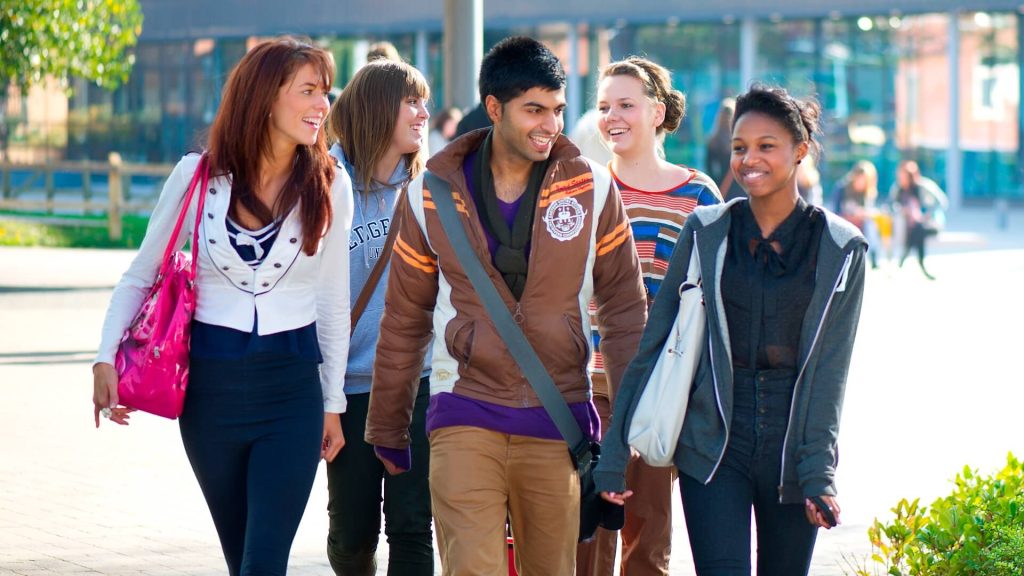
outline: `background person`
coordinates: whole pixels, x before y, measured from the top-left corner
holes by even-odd
[[[380,279],[354,331],[349,349],[344,389],[349,408],[341,419],[350,440],[327,467],[329,527],[327,554],[335,574],[349,576],[373,576],[376,572],[376,554],[381,526],[382,503],[389,549],[388,575],[397,576],[431,576],[433,572],[433,545],[428,477],[429,449],[424,428],[429,392],[429,358],[419,374],[420,384],[408,432],[416,466],[401,476],[389,476],[364,436],[379,326],[384,310],[385,275]],[[353,181],[355,214],[348,246],[351,273],[350,294],[353,306],[378,260],[391,255],[382,253],[390,227],[399,192],[422,172],[425,159],[424,143],[429,116],[426,107],[431,92],[420,71],[405,63],[383,59],[368,63],[354,75],[328,117],[328,136],[336,142],[329,151],[342,165]]]
[[[916,252],[919,265],[926,278],[934,279],[925,266],[926,245],[927,239],[938,234],[945,222],[945,210],[948,205],[947,197],[937,183],[921,174],[918,164],[912,160],[904,160],[898,165],[897,178],[889,192],[889,199],[895,208],[897,213],[895,217],[901,220],[904,242],[899,262],[900,268],[912,250]]]
[[[757,574],[807,575],[818,527],[829,527],[828,514],[841,519],[834,482],[840,411],[863,297],[865,239],[853,225],[820,208],[810,206],[798,195],[796,170],[813,145],[821,108],[813,101],[796,100],[783,89],[755,86],[737,99],[733,133],[732,171],[749,198],[697,209],[687,220],[652,311],[638,353],[625,374],[595,480],[607,500],[622,504],[633,495],[623,476],[629,455],[624,436],[636,402],[671,330],[679,306],[677,291],[686,274],[694,241],[699,255],[707,317],[708,341],[697,368],[685,417],[675,456],[690,543],[698,576],[751,574],[751,511],[757,522]]]
[[[821,175],[817,168],[816,156],[812,151],[799,166],[797,174],[797,181],[799,194],[809,205],[819,206],[823,206],[823,188],[821,182]]]
[[[862,160],[857,162],[837,184],[835,193],[837,213],[860,229],[868,241],[868,254],[872,269],[878,267],[878,251],[881,246],[881,239],[876,219],[878,214],[877,204],[878,190],[878,175],[874,164],[867,160]]]
[[[329,156],[321,128],[328,112],[327,92],[332,83],[334,66],[330,53],[300,41],[284,38],[263,42],[248,52],[230,74],[209,137],[210,181],[203,215],[191,209],[176,247],[180,248],[199,225],[197,301],[192,327],[188,393],[179,423],[184,447],[211,512],[230,574],[285,574],[290,547],[306,505],[321,456],[332,461],[345,443],[339,416],[347,406],[342,390],[349,339],[349,268],[346,250],[352,218],[350,181]],[[137,255],[113,291],[94,369],[94,413],[117,404],[117,375],[112,364],[119,342],[154,280],[199,155],[184,156],[167,180]]]
[[[483,128],[491,127],[492,121],[488,115],[483,103],[478,103],[467,111],[458,123],[455,136],[457,138],[469,132]]]
[[[366,59],[367,63],[379,60],[387,60],[401,63],[402,59],[398,50],[391,42],[385,41],[379,41],[369,44]]]
[[[730,173],[730,164],[732,152],[731,137],[732,122],[735,109],[735,98],[724,98],[720,104],[706,148],[706,162],[707,172],[719,188],[724,200],[730,200],[744,195],[743,190]]]
[[[582,155],[602,165],[606,165],[612,159],[612,155],[598,125],[599,120],[602,114],[596,107],[588,110],[577,120],[569,136],[571,141],[579,148]]]
[[[706,175],[693,169],[666,162],[658,153],[658,144],[663,135],[675,132],[685,117],[686,103],[684,95],[672,87],[670,72],[663,67],[645,58],[632,57],[610,64],[601,71],[597,99],[597,128],[612,156],[609,167],[619,188],[634,237],[649,303],[657,295],[670,257],[686,219],[696,206],[720,203],[717,185]],[[637,492],[625,508],[625,524],[621,531],[622,541],[621,575],[625,576],[668,575],[671,544],[671,498],[675,472],[673,467],[653,467],[634,457],[627,466],[626,481]],[[613,575],[617,533],[600,528],[594,541],[578,545],[577,575],[608,576]],[[594,351],[591,367],[595,403],[601,416],[603,430],[608,428],[614,395],[608,384],[600,351],[600,326],[595,316],[592,320]]]
[[[427,155],[431,155],[440,151],[455,137],[457,127],[462,118],[462,113],[457,107],[450,107],[439,112],[434,118],[429,136],[429,145]]]

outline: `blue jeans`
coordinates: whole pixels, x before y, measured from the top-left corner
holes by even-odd
[[[377,570],[375,557],[380,533],[382,500],[386,534],[389,546],[388,574],[392,576],[432,576],[434,572],[431,504],[428,478],[430,449],[426,435],[426,413],[429,402],[429,378],[422,378],[416,400],[410,430],[412,461],[412,470],[391,477],[376,457],[372,446],[363,440],[370,393],[349,395],[346,413],[342,414],[342,427],[347,441],[335,460],[327,465],[329,495],[328,510],[330,522],[327,544],[328,557],[335,574],[342,576],[373,576]]]
[[[690,543],[698,576],[751,576],[750,521],[752,508],[757,526],[757,576],[792,576],[808,574],[817,530],[806,518],[803,504],[779,504],[782,450],[790,409],[795,374],[789,370],[752,371],[737,369],[735,376],[734,408],[728,445],[722,461],[711,482],[706,485],[684,474],[680,475],[680,486]]]

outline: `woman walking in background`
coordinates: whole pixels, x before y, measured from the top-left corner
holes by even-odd
[[[349,408],[341,419],[349,440],[336,459],[328,464],[329,511],[328,557],[338,576],[371,576],[376,573],[376,553],[381,526],[382,486],[385,529],[389,545],[389,576],[432,576],[433,558],[430,497],[428,481],[429,448],[425,432],[425,417],[429,399],[429,357],[423,370],[410,429],[412,461],[416,463],[405,475],[389,476],[371,446],[363,440],[380,319],[383,313],[387,274],[385,269],[376,285],[371,273],[381,258],[385,267],[390,255],[383,252],[399,194],[424,168],[429,114],[426,107],[430,92],[424,77],[413,67],[399,61],[377,60],[360,69],[343,91],[327,119],[329,136],[336,142],[330,150],[353,179],[355,214],[349,245],[352,305],[368,284],[373,293],[355,327],[350,347],[344,389]],[[390,455],[393,460],[410,462],[405,453]]]
[[[899,263],[901,268],[912,249],[916,252],[919,265],[926,278],[933,280],[934,278],[925,267],[926,242],[929,237],[937,235],[944,223],[944,212],[948,204],[947,197],[937,183],[921,174],[917,163],[912,160],[904,160],[898,165],[896,181],[890,190],[889,198],[897,212],[896,218],[902,218],[904,243]]]
[[[706,150],[706,164],[707,172],[718,186],[724,199],[728,200],[745,195],[743,190],[733,177],[730,170],[731,150],[731,135],[732,123],[735,111],[735,98],[724,98],[720,104],[711,133],[708,139]]]
[[[209,135],[209,188],[196,193],[206,195],[203,215],[190,207],[185,229],[173,244],[179,249],[199,226],[197,303],[192,327],[188,392],[180,422],[183,445],[211,512],[231,575],[285,575],[290,547],[306,505],[321,456],[331,461],[345,443],[339,417],[347,405],[342,390],[349,339],[349,269],[346,251],[352,214],[350,181],[329,156],[322,127],[328,112],[327,95],[335,68],[330,53],[300,41],[285,38],[263,42],[247,53],[231,73]],[[167,180],[138,253],[112,294],[94,371],[94,413],[117,405],[118,377],[113,365],[118,343],[151,286],[200,157],[192,154],[181,160]],[[127,424],[123,409],[115,412],[115,422]]]
[[[878,212],[876,205],[878,194],[878,175],[874,164],[865,159],[857,162],[837,184],[835,193],[837,213],[860,229],[868,241],[868,255],[872,269],[879,267],[877,254],[881,243],[881,239],[876,219]]]
[[[707,319],[707,338],[691,388],[678,391],[690,396],[675,456],[691,548],[698,576],[750,576],[752,510],[757,522],[757,575],[807,575],[818,527],[831,527],[840,520],[834,480],[840,412],[863,295],[865,239],[853,225],[820,208],[809,206],[798,194],[796,170],[814,145],[820,111],[817,102],[798,100],[780,88],[756,87],[737,98],[732,144],[732,173],[750,198],[696,209],[688,219],[651,312],[637,356],[626,371],[595,479],[606,500],[622,504],[641,490],[625,481],[629,450],[625,439],[633,409],[668,338],[679,307],[678,290],[687,273],[694,245],[698,254]]]
[[[434,118],[429,135],[428,145],[426,149],[427,153],[431,155],[441,151],[455,136],[458,124],[463,117],[461,110],[455,107],[451,107],[443,110]]]
[[[612,155],[609,167],[620,190],[637,249],[649,302],[657,295],[671,254],[686,219],[696,206],[720,203],[718,189],[708,176],[696,170],[666,162],[657,153],[659,138],[679,127],[685,115],[685,96],[672,87],[669,70],[647,59],[632,57],[609,65],[602,70],[597,99],[598,129]],[[621,574],[628,576],[667,575],[671,540],[671,499],[674,471],[671,467],[655,469],[637,458],[628,464],[626,481],[637,488],[637,495],[626,508],[626,520],[622,531],[622,551]],[[594,542],[579,545],[576,574],[583,576],[609,576],[613,573],[617,533],[599,528]],[[614,395],[605,377],[596,317],[592,314],[594,350],[591,368],[595,403],[601,416],[603,429],[607,429]]]

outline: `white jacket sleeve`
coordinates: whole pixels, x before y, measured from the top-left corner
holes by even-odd
[[[187,188],[196,169],[200,156],[196,154],[182,157],[166,181],[151,216],[144,238],[134,259],[114,289],[107,311],[101,334],[101,340],[95,361],[113,364],[117,349],[123,334],[134,318],[153,283],[181,208]],[[173,240],[175,249],[183,248],[194,221],[194,214],[191,220],[186,218],[178,237]]]
[[[324,402],[324,411],[330,413],[345,413],[347,404],[343,389],[350,337],[350,288],[348,244],[352,226],[353,208],[353,196],[351,182],[345,170],[337,170],[332,188],[333,206],[333,218],[332,225],[323,241],[317,290],[317,333],[323,359],[320,371]]]

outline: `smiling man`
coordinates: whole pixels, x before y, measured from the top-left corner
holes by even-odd
[[[399,473],[418,464],[409,458],[409,422],[424,354],[431,354],[433,368],[427,426],[431,444],[430,471],[431,497],[445,575],[495,575],[505,573],[505,521],[509,518],[516,541],[519,573],[525,576],[573,574],[579,518],[579,481],[566,444],[509,352],[460,265],[437,216],[431,196],[420,180],[414,183],[400,209],[403,218],[392,259],[374,371],[366,436],[390,472]],[[584,432],[594,438],[600,434],[600,422],[593,403],[587,365],[590,356],[588,302],[595,297],[602,333],[601,345],[609,378],[617,381],[635,351],[646,317],[646,304],[634,242],[618,192],[604,168],[590,164],[564,135],[565,74],[555,54],[533,39],[513,36],[497,44],[484,58],[479,79],[480,97],[494,127],[467,133],[430,159],[427,168],[450,185],[462,224],[498,291],[542,361]]]

